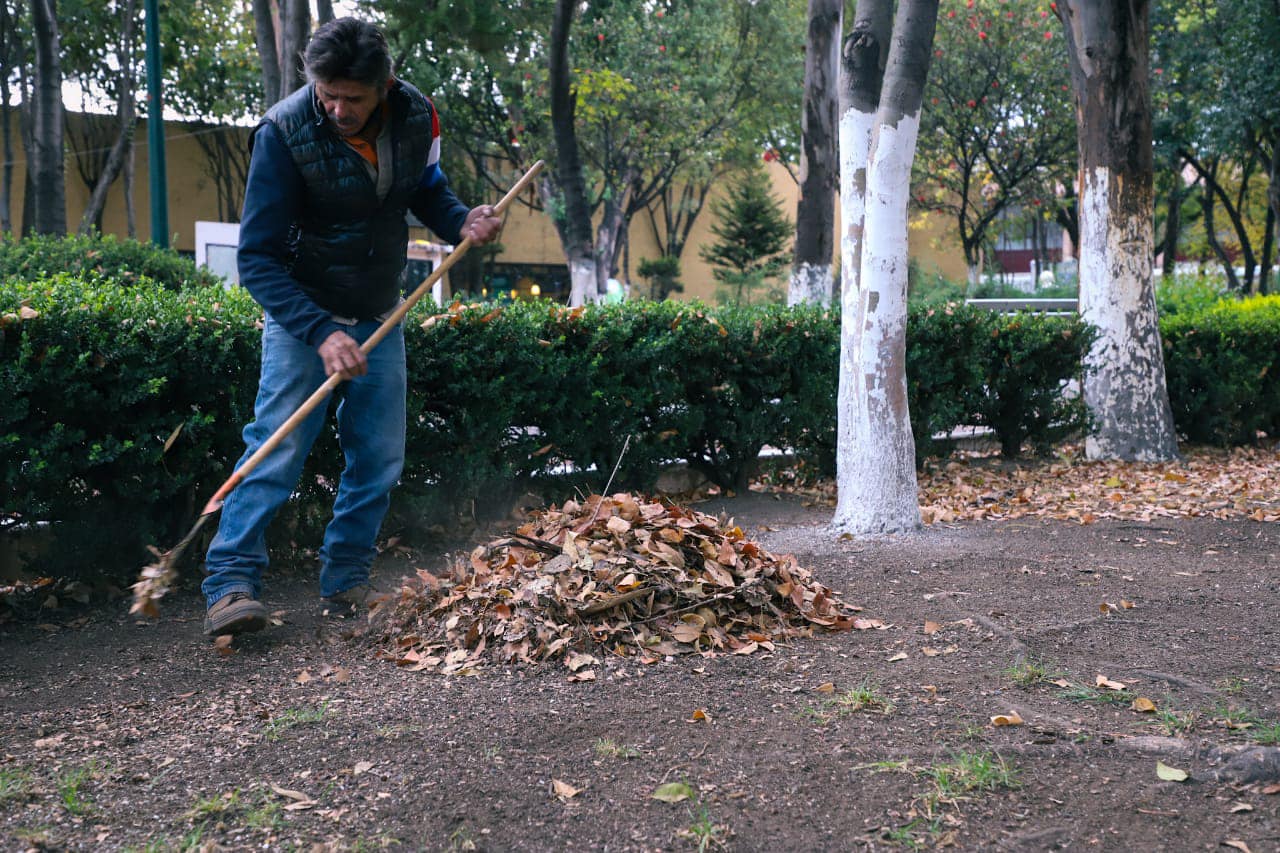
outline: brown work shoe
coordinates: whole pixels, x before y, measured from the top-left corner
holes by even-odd
[[[208,608],[204,624],[205,634],[211,636],[259,631],[266,626],[268,619],[267,609],[246,592],[233,592],[220,599]]]
[[[322,615],[341,618],[356,615],[374,609],[382,603],[387,600],[388,596],[375,590],[367,583],[362,583],[331,596],[322,598]]]

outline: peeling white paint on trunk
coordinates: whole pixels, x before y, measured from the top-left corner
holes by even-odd
[[[571,278],[570,307],[578,307],[590,302],[597,302],[598,284],[596,278],[596,261],[592,258],[579,258],[571,260],[569,265]]]
[[[831,305],[833,288],[833,278],[831,264],[820,264],[802,263],[793,269],[788,290],[788,305],[809,304],[825,307]]]
[[[1083,319],[1100,332],[1086,359],[1086,372],[1083,384],[1085,402],[1095,418],[1094,430],[1086,439],[1087,458],[1133,461],[1162,461],[1178,457],[1155,306],[1152,261],[1153,234],[1151,216],[1117,216],[1113,195],[1119,195],[1119,176],[1113,176],[1106,167],[1096,167],[1084,174],[1080,200],[1080,311]]]
[[[895,126],[882,124],[872,152],[875,115],[849,111],[840,119],[842,216],[842,332],[838,398],[837,465],[838,496],[833,528],[856,534],[890,533],[920,527],[914,446],[906,397],[905,352],[907,270],[907,207],[910,174],[919,124],[919,113],[901,118]]]

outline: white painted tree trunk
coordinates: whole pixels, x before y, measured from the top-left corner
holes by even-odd
[[[569,307],[577,307],[596,301],[598,292],[596,261],[592,258],[579,258],[570,260],[570,277],[571,283]]]
[[[788,290],[788,305],[811,304],[825,307],[831,304],[834,285],[832,269],[830,264],[819,264],[803,263],[793,269]]]
[[[1176,458],[1177,452],[1155,306],[1152,262],[1153,230],[1150,216],[1116,215],[1113,202],[1120,189],[1107,167],[1097,167],[1084,173],[1080,204],[1080,310],[1083,319],[1098,329],[1100,335],[1087,356],[1084,389],[1085,401],[1096,420],[1093,432],[1086,439],[1086,456],[1091,459],[1116,459],[1130,461],[1156,461]]]
[[[841,441],[838,456],[838,501],[833,525],[850,533],[865,534],[900,532],[920,527],[914,441],[908,411],[905,367],[907,304],[907,197],[919,123],[919,112],[901,117],[897,124],[881,123],[867,168],[863,241],[857,292],[845,292],[842,316],[842,361],[838,406],[847,440]]]

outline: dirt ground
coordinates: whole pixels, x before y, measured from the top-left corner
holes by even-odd
[[[798,498],[750,494],[697,506],[702,512],[725,510],[766,549],[795,555],[822,581],[888,627],[816,636],[767,653],[669,659],[651,666],[612,657],[592,683],[571,683],[563,666],[493,669],[466,678],[407,672],[375,657],[369,644],[319,616],[314,575],[302,571],[268,579],[266,602],[282,623],[220,655],[200,633],[202,612],[192,569],[157,623],[130,619],[125,601],[0,625],[0,848],[99,850],[878,850],[952,847],[967,850],[1280,850],[1280,780],[1264,774],[1250,783],[1216,778],[1233,748],[1275,747],[1280,736],[1280,526],[1247,520],[1173,519],[1152,523],[1024,520],[934,525],[921,534],[866,541],[838,539],[825,529],[831,509],[805,507]],[[375,576],[384,587],[412,568],[440,562],[439,553],[409,553],[379,564]]]

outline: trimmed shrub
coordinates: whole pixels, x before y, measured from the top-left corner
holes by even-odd
[[[971,415],[982,392],[984,337],[991,321],[989,312],[959,303],[921,304],[909,307],[906,362],[908,403],[918,464],[928,456],[948,453],[951,444],[933,441],[933,436],[972,421]],[[836,406],[840,345],[839,312],[830,312],[811,327],[810,360],[799,372],[796,396],[799,412],[787,434],[788,443],[822,475],[834,474],[836,462]]]
[[[918,465],[925,457],[949,453],[950,443],[934,441],[933,436],[970,422],[983,392],[985,337],[992,321],[989,312],[959,303],[948,303],[940,305],[912,307],[908,317],[907,353],[908,404]]]
[[[1180,313],[1161,320],[1168,392],[1178,433],[1188,441],[1222,446],[1254,443],[1259,430],[1273,437],[1280,436],[1280,295],[1220,301],[1203,310]]]
[[[393,523],[418,528],[494,507],[505,513],[517,491],[532,484],[552,500],[601,488],[617,464],[616,488],[650,489],[664,464],[681,458],[724,488],[743,489],[754,474],[763,446],[789,447],[827,472],[834,471],[839,340],[839,315],[817,307],[729,307],[645,301],[569,310],[549,303],[479,304],[422,325],[434,307],[416,310],[406,323],[409,381],[407,458]],[[52,523],[57,529],[50,573],[128,577],[145,557],[143,545],[175,542],[244,451],[239,432],[251,415],[257,386],[261,311],[241,288],[190,287],[172,291],[146,278],[126,288],[113,280],[63,274],[40,281],[0,280],[0,386],[9,391],[0,414],[0,520]],[[935,450],[930,437],[969,422],[993,427],[1007,456],[1028,444],[1039,451],[1088,423],[1081,401],[1065,391],[1094,335],[1077,317],[999,316],[958,304],[912,308],[908,323],[908,393],[919,456]],[[1162,322],[1171,400],[1179,430],[1190,441],[1228,444],[1280,429],[1280,296],[1179,314]],[[331,425],[309,458],[303,478],[271,535],[274,548],[292,541],[316,543],[344,465]]]
[[[1029,442],[1038,454],[1046,455],[1057,441],[1088,429],[1089,419],[1082,397],[1065,393],[1068,381],[1079,377],[1083,358],[1097,333],[1077,316],[1063,317],[1021,312],[1013,315],[992,315],[982,344],[983,392],[977,399],[974,413],[978,424],[993,428],[1000,443],[1002,455],[1009,458],[1018,456],[1024,442]]]
[[[226,284],[223,279],[176,252],[132,239],[119,239],[112,235],[33,236],[17,239],[10,235],[0,237],[0,280],[17,279],[32,281],[63,274],[90,279],[99,278],[123,286],[131,286],[149,279],[170,290]]]
[[[146,281],[129,290],[65,275],[32,284],[13,280],[0,283],[0,387],[6,388],[6,405],[0,408],[0,478],[5,496],[2,511],[25,520],[59,523],[49,570],[69,575],[137,565],[144,544],[174,538],[242,452],[237,429],[250,410],[256,388],[259,309],[243,291],[208,287],[172,293]]]
[[[551,446],[548,461],[573,464],[578,472],[575,477],[594,488],[603,488],[616,465],[617,473],[612,488],[650,489],[664,464],[683,455],[682,437],[693,431],[690,408],[683,403],[680,379],[682,356],[670,331],[684,307],[676,303],[643,301],[623,304],[569,309],[545,304],[532,309],[541,312],[540,339],[548,384],[536,424]]]

